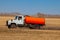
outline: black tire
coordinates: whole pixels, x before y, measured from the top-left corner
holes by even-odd
[[[32,24],[30,24],[28,25],[30,29],[36,29],[36,25]]]
[[[16,28],[16,24],[11,24],[10,27],[12,28]]]
[[[36,29],[40,29],[40,25],[36,25]]]
[[[40,25],[32,24],[30,24],[29,27],[31,29],[40,29]]]

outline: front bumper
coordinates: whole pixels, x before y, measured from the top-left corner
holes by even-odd
[[[8,26],[8,21],[6,21],[6,26]]]

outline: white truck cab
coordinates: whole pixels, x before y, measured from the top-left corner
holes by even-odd
[[[24,16],[23,15],[19,15],[14,17],[16,18],[12,20],[8,20],[6,23],[9,29],[11,27],[16,27],[18,25],[24,25]]]

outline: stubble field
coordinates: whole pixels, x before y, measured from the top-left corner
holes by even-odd
[[[43,28],[39,30],[40,29],[33,29],[23,28],[9,29],[7,28],[6,24],[6,20],[14,19],[13,15],[12,17],[10,16],[0,16],[0,40],[60,40],[60,18],[45,18],[46,24]]]

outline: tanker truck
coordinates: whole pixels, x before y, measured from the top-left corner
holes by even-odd
[[[16,16],[15,17],[12,21],[12,18],[11,20],[7,20],[6,23],[7,27],[10,28],[22,27],[26,27],[30,28],[39,29],[43,26],[45,25],[45,18],[41,18],[29,16],[18,15]]]

